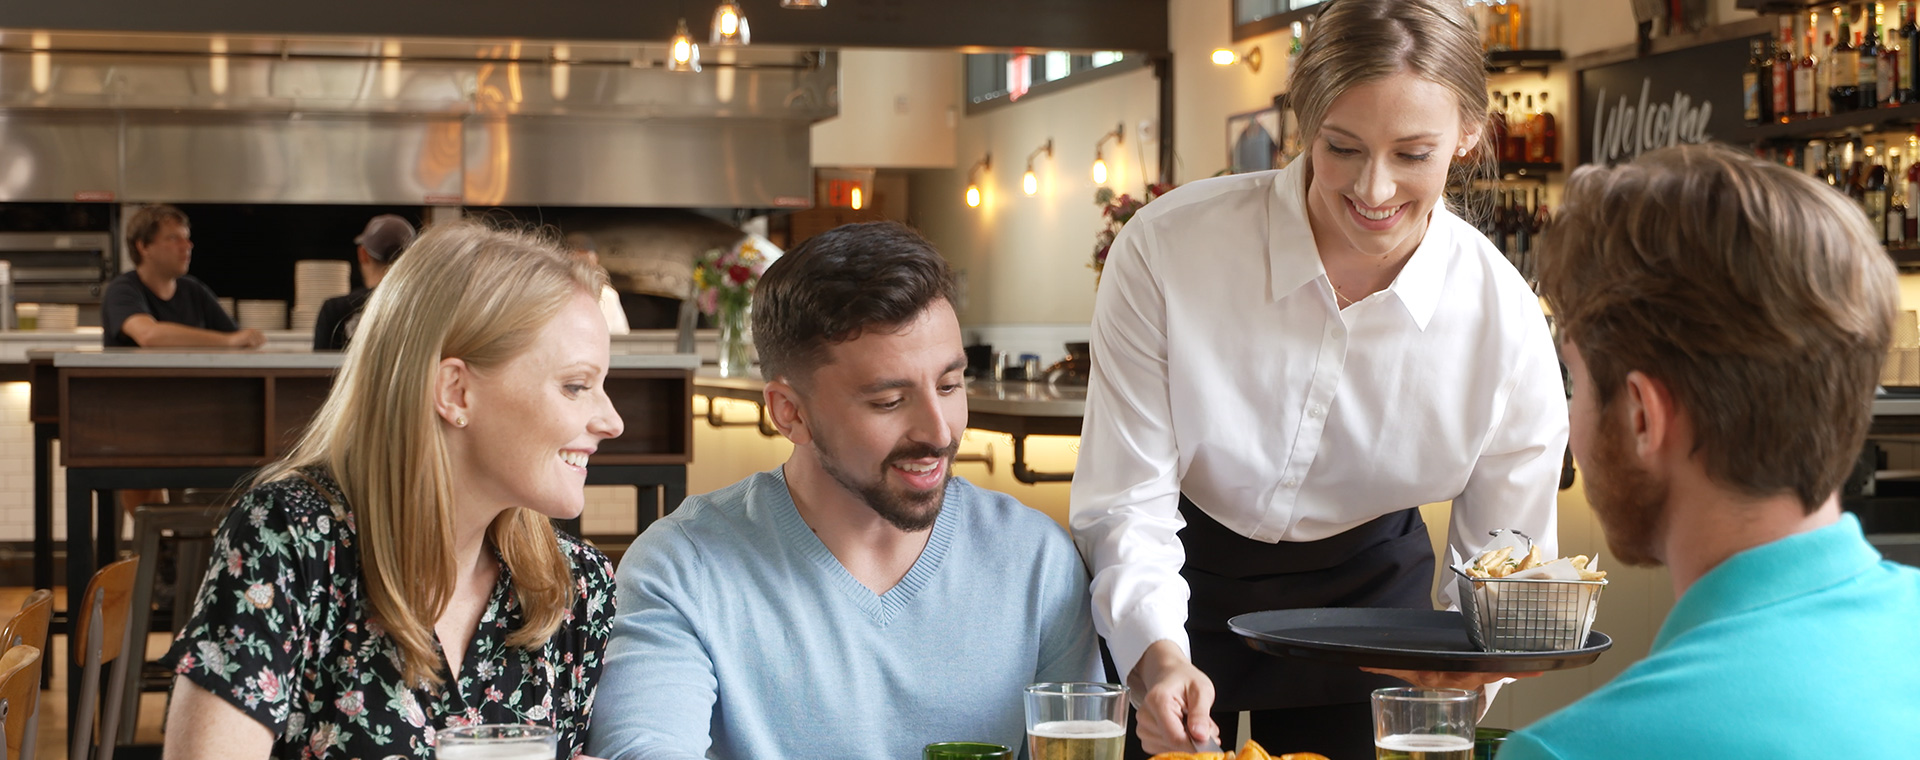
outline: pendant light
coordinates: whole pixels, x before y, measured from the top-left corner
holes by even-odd
[[[750,32],[747,20],[736,3],[728,1],[721,3],[716,9],[711,27],[710,44],[714,46],[742,46],[750,44]]]
[[[684,18],[679,20],[676,31],[672,39],[668,70],[679,72],[700,72],[699,47],[691,40]]]

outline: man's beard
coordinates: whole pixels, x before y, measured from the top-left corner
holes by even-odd
[[[862,481],[840,465],[824,443],[824,438],[817,429],[813,441],[822,469],[839,485],[858,496],[865,504],[893,526],[905,532],[916,532],[930,529],[936,521],[943,506],[945,487],[951,476],[951,467],[959,442],[957,438],[946,448],[935,448],[925,444],[903,443],[895,448],[881,464],[876,478],[870,481]],[[940,486],[923,492],[889,488],[887,475],[892,463],[903,460],[936,457],[942,461],[942,476]]]
[[[1628,450],[1629,444],[1624,423],[1607,424],[1608,415],[1602,413],[1585,479],[1585,489],[1591,506],[1602,527],[1608,547],[1615,559],[1629,566],[1656,566],[1661,564],[1655,545],[1663,520],[1668,484],[1656,478],[1633,462]]]

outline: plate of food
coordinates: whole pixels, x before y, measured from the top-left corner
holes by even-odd
[[[1267,752],[1256,742],[1250,740],[1238,751],[1192,752],[1172,752],[1153,755],[1149,760],[1329,760],[1325,756],[1314,753],[1290,753],[1279,755],[1273,755]]]
[[[1611,639],[1600,631],[1589,631],[1583,646],[1569,650],[1532,652],[1484,652],[1469,639],[1466,623],[1459,612],[1409,609],[1355,608],[1316,608],[1255,612],[1232,617],[1228,626],[1253,649],[1271,654],[1348,665],[1386,669],[1494,673],[1521,673],[1567,669],[1589,665],[1611,646]]]

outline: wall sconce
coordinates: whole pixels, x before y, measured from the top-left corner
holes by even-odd
[[[1218,66],[1231,66],[1238,62],[1243,62],[1255,73],[1259,72],[1263,59],[1263,55],[1260,47],[1256,45],[1244,56],[1240,56],[1230,49],[1224,48],[1214,50],[1211,55],[1211,61]]]
[[[976,208],[981,204],[981,191],[979,185],[979,175],[991,169],[991,156],[989,152],[978,162],[971,167],[968,172],[969,183],[965,195],[966,202],[969,207]]]
[[[750,32],[748,22],[737,5],[730,1],[722,1],[716,9],[711,29],[710,44],[716,46],[744,46],[750,43]]]
[[[677,28],[671,43],[671,54],[668,69],[677,72],[700,72],[699,48],[692,40],[688,32],[685,20],[683,18],[678,21]]]
[[[1102,136],[1096,143],[1096,156],[1092,170],[1093,180],[1098,187],[1104,185],[1108,179],[1108,168],[1104,158],[1103,149],[1105,144],[1110,140],[1117,145],[1124,143],[1124,124],[1120,124],[1112,131]]]
[[[1034,171],[1034,161],[1043,154],[1052,159],[1053,147],[1053,142],[1050,137],[1045,144],[1030,154],[1027,160],[1025,172],[1023,176],[1023,190],[1026,195],[1031,196],[1036,195],[1038,188],[1037,176]]]

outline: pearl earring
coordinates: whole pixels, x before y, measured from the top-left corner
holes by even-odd
[[[457,415],[454,421],[455,427],[463,428],[467,426],[468,420],[466,416],[462,415]]]
[[[1457,156],[1463,157],[1468,154],[1468,150],[1465,148],[1460,148],[1457,152]]]

